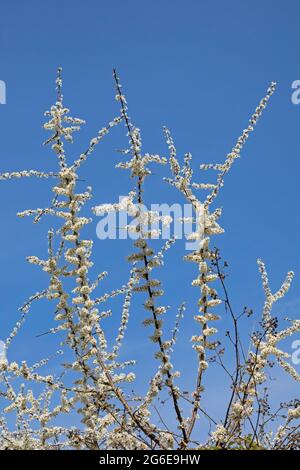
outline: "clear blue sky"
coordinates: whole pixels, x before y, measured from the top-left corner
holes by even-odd
[[[240,312],[245,304],[254,309],[258,320],[263,297],[255,262],[258,255],[266,261],[274,290],[290,268],[296,270],[296,277],[288,298],[281,305],[282,316],[299,317],[300,302],[299,211],[299,143],[300,107],[291,103],[291,83],[299,78],[300,4],[295,0],[285,2],[274,0],[243,2],[237,0],[217,1],[172,1],[116,0],[112,2],[98,1],[5,1],[0,6],[0,78],[7,84],[7,104],[0,106],[0,172],[27,168],[38,169],[55,169],[55,162],[50,152],[41,145],[46,135],[42,129],[43,113],[53,102],[55,70],[60,64],[64,69],[64,97],[73,114],[88,121],[84,131],[75,139],[74,152],[83,150],[92,135],[118,113],[111,73],[113,66],[118,69],[130,107],[130,114],[137,126],[142,129],[145,151],[166,153],[161,129],[164,124],[171,128],[179,153],[193,152],[195,171],[202,162],[220,162],[232,147],[256,105],[273,79],[279,84],[276,93],[230,175],[219,200],[224,209],[222,222],[227,234],[215,238],[230,266],[230,288],[235,309]],[[41,181],[32,180],[0,183],[1,230],[0,235],[1,284],[0,337],[4,338],[18,317],[17,308],[29,295],[45,286],[46,278],[25,262],[26,255],[44,255],[46,248],[46,231],[49,219],[34,227],[30,219],[18,220],[14,214],[19,210],[46,205],[51,195],[49,186]],[[169,255],[170,271],[162,270],[156,274],[162,278],[166,289],[166,303],[172,304],[168,323],[170,327],[177,305],[183,300],[188,300],[188,311],[181,329],[183,339],[177,357],[180,366],[186,369],[186,384],[191,380],[192,371],[185,368],[191,357],[189,338],[198,326],[193,323],[195,293],[190,286],[194,268],[179,263],[185,249],[180,242]],[[83,178],[94,187],[95,203],[114,201],[130,188],[130,179],[113,165],[120,160],[114,149],[125,145],[124,129],[117,129],[99,148],[84,169]],[[131,243],[101,242],[95,238],[96,219],[89,230],[95,241],[95,254],[98,271],[109,270],[111,276],[103,288],[117,286],[124,282],[128,268],[123,262]],[[17,358],[25,354],[32,360],[39,357],[42,346],[52,342],[46,337],[39,340],[34,336],[51,326],[51,314],[41,305],[35,307],[23,331],[19,349],[12,352]],[[134,342],[123,351],[135,357],[138,348],[141,364],[148,353],[144,338],[149,332],[139,327],[145,313],[137,302],[130,327],[130,336]],[[164,186],[158,192],[159,173],[149,179],[147,198],[156,202],[173,202],[181,200],[174,191]],[[221,376],[211,373],[210,395],[216,398]],[[272,388],[280,390],[280,384],[274,384]],[[288,381],[285,388],[293,387]],[[290,341],[285,346],[290,351]]]

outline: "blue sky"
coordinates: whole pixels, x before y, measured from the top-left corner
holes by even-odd
[[[50,151],[41,145],[46,136],[42,128],[43,112],[55,101],[54,80],[57,66],[64,66],[64,101],[71,109],[73,115],[86,119],[87,124],[71,150],[75,157],[99,129],[118,113],[112,78],[112,68],[117,67],[129,104],[131,117],[142,130],[145,151],[167,154],[161,126],[170,126],[180,156],[189,150],[193,155],[196,180],[200,163],[222,161],[247,123],[249,117],[271,81],[278,82],[277,91],[227,180],[219,200],[224,209],[222,224],[227,233],[215,240],[230,266],[229,286],[236,311],[241,311],[245,305],[253,308],[258,320],[263,299],[255,258],[261,257],[266,261],[272,285],[276,289],[289,269],[296,270],[296,277],[288,298],[277,309],[282,316],[299,317],[300,302],[299,213],[299,141],[300,107],[291,103],[292,82],[300,78],[298,47],[300,36],[300,4],[294,0],[284,3],[278,0],[243,2],[237,1],[132,1],[51,1],[1,1],[0,20],[0,77],[7,85],[7,105],[0,105],[0,172],[22,169],[54,169],[56,162]],[[25,262],[25,257],[32,254],[43,255],[46,249],[46,232],[51,220],[45,219],[39,226],[33,226],[30,219],[18,220],[14,214],[19,210],[46,205],[51,195],[49,185],[39,180],[0,183],[1,232],[0,237],[1,285],[0,337],[4,338],[18,317],[17,308],[32,293],[44,287],[47,280],[39,271]],[[196,326],[193,321],[196,295],[190,286],[194,269],[181,263],[185,245],[179,243],[168,256],[169,267],[157,272],[167,290],[165,303],[173,305],[166,324],[171,327],[177,305],[187,299],[188,310],[181,328],[182,340],[175,357],[184,370],[192,354],[188,341]],[[121,129],[114,130],[83,169],[82,178],[93,187],[95,198],[92,204],[117,200],[120,194],[126,194],[131,187],[128,175],[113,167],[121,159],[114,149],[126,146],[125,132]],[[128,267],[123,261],[131,250],[130,242],[101,242],[95,237],[96,219],[89,230],[95,241],[95,257],[98,271],[109,270],[110,277],[102,289],[120,285],[127,279]],[[41,348],[52,345],[50,338],[39,340],[34,337],[51,325],[51,314],[41,304],[35,307],[23,331],[18,349],[11,353],[20,358],[25,353],[32,359],[40,355]],[[139,326],[145,313],[137,300],[130,327],[131,342],[123,350],[134,357],[138,349],[141,364],[153,346],[144,346],[148,332]],[[166,186],[159,186],[161,170],[155,170],[147,185],[146,200],[156,202],[180,202],[180,196]],[[219,373],[211,373],[209,388],[214,395],[221,379]],[[297,395],[298,390],[287,381],[285,388]],[[186,370],[185,383],[190,384],[192,370]],[[119,313],[117,309],[110,328],[116,327]],[[139,384],[146,375],[140,363]],[[243,326],[245,336],[255,319]],[[226,317],[221,326],[227,328]]]

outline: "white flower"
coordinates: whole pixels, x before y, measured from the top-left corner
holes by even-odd
[[[211,434],[211,438],[216,442],[220,442],[221,443],[225,442],[227,437],[228,437],[228,432],[224,427],[223,425],[219,424],[216,427],[215,431]]]
[[[6,347],[5,343],[1,340],[0,341],[0,361],[6,361]]]
[[[300,418],[300,406],[298,406],[294,409],[290,409],[288,412],[288,415],[290,419],[296,419]]]
[[[205,328],[203,331],[203,335],[206,336],[210,336],[217,333],[219,331],[215,328],[211,328],[213,327],[209,328]]]

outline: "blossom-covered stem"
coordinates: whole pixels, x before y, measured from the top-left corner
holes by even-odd
[[[169,369],[169,360],[162,339],[161,334],[158,334],[157,341],[160,351],[160,355],[165,372],[167,377],[166,384],[170,391],[175,411],[177,417],[184,441],[187,442],[188,438],[183,418],[178,401],[177,393],[173,383],[173,376]],[[147,291],[150,302],[149,303],[149,308],[152,314],[156,333],[161,331],[161,321],[158,320],[154,303],[154,297],[151,285],[151,281],[149,271],[149,262],[147,254],[148,248],[146,240],[143,237],[141,226],[138,229],[140,239],[144,242],[140,248],[145,270],[144,275],[147,287]],[[121,115],[123,116],[132,148],[134,158],[137,161],[141,160],[139,152],[137,149],[136,140],[133,135],[133,127],[128,117],[125,97],[122,93],[118,76],[116,71],[114,68],[113,73],[117,91],[121,105]],[[146,172],[141,171],[141,173],[137,175],[137,201],[140,208],[143,204],[143,199],[142,195],[143,191],[143,183],[145,178]]]
[[[192,412],[187,432],[187,440],[183,439],[180,446],[185,448],[193,431],[195,425],[200,404],[202,388],[202,383],[204,372],[208,366],[206,359],[206,348],[214,348],[214,343],[208,342],[208,336],[215,333],[218,330],[209,327],[208,322],[209,320],[213,321],[219,319],[207,309],[209,309],[221,302],[217,297],[216,291],[209,286],[209,283],[215,280],[216,276],[208,270],[207,260],[214,258],[214,254],[209,248],[209,234],[211,229],[215,227],[218,233],[219,228],[215,221],[216,216],[211,217],[208,212],[193,193],[190,187],[190,179],[192,175],[192,171],[189,165],[191,157],[185,158],[185,165],[182,170],[176,158],[176,150],[172,139],[168,130],[164,129],[171,155],[170,160],[171,169],[175,178],[175,184],[185,196],[187,200],[192,206],[197,223],[197,230],[194,234],[199,243],[199,247],[191,255],[187,255],[184,259],[197,263],[199,272],[199,276],[191,284],[200,288],[200,298],[198,303],[201,314],[194,317],[201,325],[201,336],[196,335],[192,337],[193,343],[201,343],[193,345],[198,354],[198,367],[196,385],[195,390],[193,394],[194,398]],[[183,177],[179,174],[183,172]]]
[[[181,412],[177,397],[177,394],[173,384],[173,377],[169,370],[166,368],[167,382],[167,386],[169,387],[173,402],[176,414],[180,427],[183,437],[184,442],[188,443],[189,436],[187,433]],[[156,313],[153,298],[154,300],[153,293],[151,287],[148,266],[148,259],[144,248],[142,248],[143,252],[143,258],[145,269],[145,280],[146,280],[149,299],[152,301],[150,307],[153,316],[155,329],[160,330],[160,325]],[[169,363],[166,353],[161,336],[158,336],[158,343],[162,358],[163,363],[165,366]],[[142,197],[142,181],[140,177],[138,180],[138,200],[139,204],[143,204]]]
[[[57,71],[56,87],[57,89],[57,101],[56,105],[57,109],[56,118],[55,135],[50,140],[55,142],[54,147],[59,159],[59,163],[61,168],[62,169],[66,167],[66,159],[62,139],[62,117],[64,112],[63,107],[62,83],[62,69],[60,66]]]

